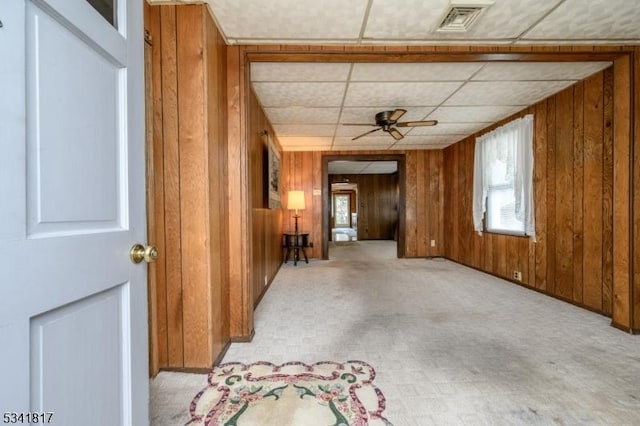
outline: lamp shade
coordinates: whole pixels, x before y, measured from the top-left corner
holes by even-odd
[[[290,210],[305,210],[305,200],[304,191],[292,190],[294,191],[288,191],[287,208]]]

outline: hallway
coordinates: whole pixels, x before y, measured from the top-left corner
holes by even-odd
[[[640,340],[609,326],[610,319],[445,260],[397,259],[395,241],[357,241],[330,247],[331,260],[283,266],[255,313],[255,336],[252,343],[233,343],[223,361],[252,362],[262,360],[278,363],[295,360],[309,363],[324,360],[343,361],[357,359],[370,363],[377,371],[376,382],[386,397],[386,416],[394,425],[518,424],[639,424],[640,418]],[[161,373],[151,384],[153,425],[186,423],[188,403],[206,383],[206,375]]]

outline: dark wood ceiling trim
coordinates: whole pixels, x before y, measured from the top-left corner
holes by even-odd
[[[554,61],[563,62],[588,61],[613,61],[623,56],[630,55],[633,51],[633,46],[308,46],[286,45],[251,45],[242,47],[249,62],[413,62],[479,62],[486,61],[509,62],[513,61],[544,62]]]

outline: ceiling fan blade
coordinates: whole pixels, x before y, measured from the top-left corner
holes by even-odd
[[[346,126],[369,126],[376,127],[379,125],[375,124],[371,124],[357,123],[341,123],[341,125]]]
[[[353,138],[352,139],[352,140],[356,140],[367,135],[377,131],[382,130],[382,127],[379,127],[375,129],[364,133],[360,135]]]
[[[389,134],[397,141],[403,139],[404,137],[398,130],[394,128],[390,128],[388,131]]]
[[[402,117],[407,111],[403,109],[398,108],[393,111],[389,117],[388,120],[394,122],[392,121],[396,121]]]
[[[429,120],[425,121],[413,121],[397,123],[395,125],[398,127],[417,127],[430,126],[434,126],[438,124],[438,120]]]

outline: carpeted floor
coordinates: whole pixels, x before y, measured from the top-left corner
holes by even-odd
[[[248,363],[262,360],[274,363],[358,359],[368,362],[377,370],[376,383],[386,397],[386,417],[395,425],[515,425],[519,424],[602,425],[640,424],[640,336],[630,336],[609,326],[609,319],[457,264],[439,259],[396,259],[394,241],[360,241],[330,248],[331,260],[284,265],[256,311],[254,340],[250,343],[232,344],[224,360]],[[188,406],[194,395],[206,385],[206,375],[162,373],[151,382],[151,414],[154,425],[178,425],[188,421]]]

